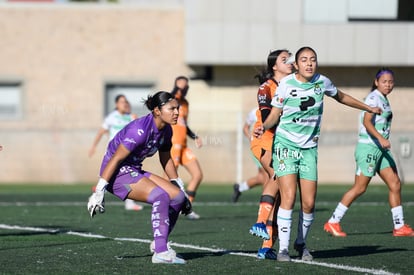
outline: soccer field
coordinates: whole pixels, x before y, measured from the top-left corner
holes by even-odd
[[[106,196],[106,213],[91,220],[86,210],[86,202],[91,190],[91,185],[0,185],[0,274],[154,274],[265,274],[273,273],[308,274],[414,274],[414,238],[393,238],[391,215],[387,200],[388,193],[384,185],[369,186],[367,193],[354,203],[343,220],[343,227],[349,236],[345,238],[334,238],[323,231],[323,224],[327,220],[344,192],[350,186],[319,186],[315,221],[310,232],[307,245],[314,256],[314,262],[304,262],[296,259],[297,253],[291,248],[292,262],[282,263],[271,260],[259,260],[254,257],[262,241],[248,234],[249,227],[256,221],[260,188],[244,192],[237,204],[230,203],[232,187],[203,184],[200,188],[194,210],[201,215],[201,220],[189,220],[181,216],[170,239],[174,249],[189,262],[185,265],[152,265],[149,244],[151,239],[150,206],[139,212],[128,212],[124,210],[123,203],[110,194]],[[414,185],[404,185],[403,196],[406,223],[414,225]],[[295,238],[298,213],[296,208],[291,239]]]

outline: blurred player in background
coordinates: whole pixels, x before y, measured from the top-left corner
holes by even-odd
[[[253,160],[258,169],[258,171],[256,175],[243,182],[234,184],[233,189],[234,191],[232,197],[232,202],[237,202],[241,194],[246,191],[252,188],[257,186],[262,185],[267,181],[268,177],[266,172],[258,160],[253,156]],[[252,126],[257,122],[256,112],[259,108],[253,108],[248,114],[246,118],[245,122],[243,126],[243,133],[246,138],[250,141],[252,138]]]
[[[124,95],[117,95],[115,98],[115,110],[106,116],[101,128],[99,130],[88,153],[89,157],[92,157],[96,150],[96,148],[102,137],[104,135],[109,133],[109,141],[124,127],[130,122],[134,119],[136,119],[136,115],[131,114],[131,108],[130,104]],[[138,211],[143,209],[143,206],[136,203],[133,200],[127,199],[125,201],[125,209],[128,210]]]
[[[392,91],[394,87],[394,74],[389,68],[382,68],[377,73],[370,94],[365,98],[365,103],[372,107],[377,107],[382,109],[382,115],[377,115],[363,111],[360,115],[359,126],[359,137],[355,152],[356,169],[355,182],[351,189],[344,194],[328,222],[324,226],[324,230],[337,237],[345,237],[346,233],[341,230],[340,222],[350,206],[357,198],[365,192],[372,177],[377,173],[389,188],[389,203],[391,210],[394,227],[393,236],[405,236],[414,237],[414,230],[404,222],[403,209],[401,203],[401,183],[399,178],[395,161],[390,150],[391,146],[389,139],[392,120],[393,116],[390,104],[387,97]]]
[[[100,171],[100,177],[94,193],[90,196],[87,208],[92,218],[99,210],[102,214],[105,210],[104,205],[104,198],[105,190],[113,194],[122,200],[129,199],[148,203],[152,205],[151,222],[154,240],[150,246],[151,251],[155,251],[152,257],[152,263],[179,264],[186,264],[185,260],[180,257],[168,246],[168,238],[178,218],[180,212],[187,214],[191,211],[191,204],[185,195],[182,181],[178,177],[176,169],[170,155],[172,131],[171,125],[177,124],[179,105],[169,92],[159,92],[152,96],[148,96],[145,104],[151,113],[139,119],[134,120],[117,133],[113,139],[109,142],[106,153],[103,159]],[[142,163],[146,158],[154,155],[158,151],[160,163],[169,180],[146,171],[142,170]]]
[[[187,136],[194,140],[197,148],[202,147],[202,139],[197,136],[188,126],[189,104],[186,98],[189,87],[188,82],[188,78],[184,76],[178,76],[175,80],[173,89],[171,92],[172,96],[177,100],[180,106],[178,123],[173,126],[173,131],[171,156],[177,169],[181,164],[189,172],[191,179],[187,185],[186,192],[191,202],[195,199],[197,190],[202,180],[203,176],[200,165],[196,157],[190,148],[187,147]],[[186,216],[190,219],[200,219],[199,215],[193,211],[193,212]]]
[[[381,110],[377,107],[371,107],[337,89],[329,79],[317,73],[318,66],[316,53],[311,47],[302,47],[295,53],[295,69],[298,71],[282,79],[272,100],[272,109],[263,125],[255,129],[256,136],[261,136],[264,131],[277,125],[273,148],[273,167],[278,178],[281,197],[281,203],[277,215],[279,250],[277,257],[277,261],[290,261],[289,248],[293,209],[295,201],[298,182],[301,205],[301,210],[299,214],[298,235],[293,247],[298,251],[300,259],[307,261],[314,260],[306,246],[306,239],[314,219],[315,202],[317,187],[317,149],[323,110],[323,100],[325,95],[332,97],[340,103],[359,109],[380,114]]]
[[[266,130],[264,134],[259,138],[253,136],[251,142],[251,149],[254,155],[260,162],[266,172],[266,181],[264,185],[259,207],[258,215],[256,223],[250,229],[250,234],[258,236],[264,239],[262,246],[258,252],[257,257],[261,259],[276,259],[277,255],[272,248],[277,238],[278,233],[276,219],[275,215],[280,204],[280,197],[278,183],[272,165],[272,150],[275,128],[275,126]],[[257,119],[255,124],[255,128],[261,126],[268,116],[272,108],[271,102],[274,95],[282,78],[292,73],[293,66],[290,58],[291,54],[286,50],[274,50],[268,56],[266,70],[257,76],[258,80],[261,85],[257,94],[258,109],[256,113]]]

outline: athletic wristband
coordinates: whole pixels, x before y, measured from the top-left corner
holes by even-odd
[[[100,178],[97,185],[96,186],[96,190],[99,191],[104,191],[106,186],[109,184],[105,179],[101,178]]]

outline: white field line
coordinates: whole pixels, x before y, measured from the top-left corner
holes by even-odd
[[[0,206],[20,206],[18,207],[27,206],[86,206],[88,201],[84,201],[79,201],[45,202],[0,202]],[[213,206],[211,207],[220,206],[232,207],[243,206],[255,206],[259,204],[259,202],[240,202],[236,203],[228,202],[194,202],[193,205],[196,206]],[[351,205],[368,206],[376,207],[379,206],[387,206],[390,204],[386,201],[382,202],[355,202]],[[330,206],[334,205],[336,206],[338,202],[316,201],[316,206]],[[124,202],[120,201],[119,202],[113,201],[115,202],[106,202],[105,206],[119,206],[124,205]],[[403,202],[403,206],[414,206],[414,201],[409,201],[407,202]]]
[[[33,227],[26,227],[14,225],[0,224],[0,229],[13,230],[27,231],[42,232],[54,234],[58,233],[88,238],[111,239],[117,241],[136,242],[145,243],[149,243],[152,241],[148,239],[128,238],[114,238],[96,234],[86,233],[71,231],[61,231],[58,229],[52,229]],[[342,265],[327,263],[316,261],[305,261],[292,259],[292,262],[311,265],[321,266],[333,269],[348,271],[358,272],[367,274],[384,275],[398,275],[398,273],[394,273],[390,272],[380,269],[373,269]],[[172,242],[169,245],[177,247],[210,252],[216,253],[220,253],[238,256],[249,257],[255,258],[257,254],[250,253],[236,252],[229,250],[218,248],[212,248],[199,246],[195,245],[183,244]]]

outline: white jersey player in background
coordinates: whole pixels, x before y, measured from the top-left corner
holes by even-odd
[[[92,157],[96,150],[96,148],[102,137],[104,135],[108,133],[109,135],[109,139],[108,141],[112,140],[115,135],[131,121],[138,117],[135,115],[131,114],[131,109],[130,104],[124,95],[117,95],[115,99],[115,110],[110,113],[106,116],[102,125],[98,132],[88,153],[89,157]],[[138,211],[143,209],[143,206],[134,202],[133,200],[127,199],[125,201],[125,210],[131,210]]]

